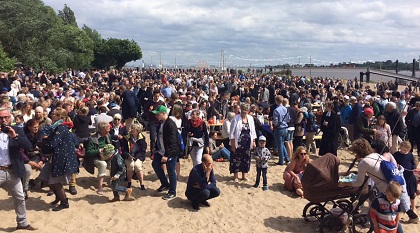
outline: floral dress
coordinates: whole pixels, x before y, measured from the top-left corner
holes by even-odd
[[[238,140],[238,149],[237,147],[235,153],[233,153],[230,159],[230,173],[234,173],[241,172],[245,173],[249,172],[250,169],[251,155],[250,147],[251,143],[251,139],[249,123],[243,123],[241,132],[240,137],[236,140]]]

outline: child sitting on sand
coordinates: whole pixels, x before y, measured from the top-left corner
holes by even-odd
[[[255,151],[254,157],[256,161],[256,166],[257,174],[256,181],[253,187],[258,188],[260,182],[260,178],[262,174],[263,180],[263,185],[262,189],[265,191],[268,190],[267,181],[268,160],[270,159],[271,155],[269,149],[265,147],[266,143],[266,137],[261,135],[258,139],[258,146]]]

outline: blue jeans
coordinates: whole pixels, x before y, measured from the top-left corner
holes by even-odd
[[[159,128],[157,128],[161,125],[157,122],[158,123],[152,122],[151,121],[149,125],[150,131],[150,150],[152,151],[157,148],[156,147],[157,133],[159,130]]]
[[[213,160],[215,160],[219,158],[230,159],[230,151],[224,147],[212,155]]]
[[[193,202],[200,203],[209,199],[211,199],[219,196],[220,195],[220,191],[219,188],[215,187],[212,187],[214,188],[200,190],[200,189],[193,188],[189,190],[187,190],[185,194],[188,199],[189,200]]]
[[[111,180],[111,188],[114,193],[114,195],[118,196],[118,192],[126,192],[127,190],[127,188],[119,185],[124,179],[124,178],[122,179],[120,178],[116,180]]]
[[[279,161],[278,163],[282,165],[284,164],[284,160],[287,162],[291,161],[290,160],[286,150],[286,148],[284,144],[287,133],[287,130],[285,129],[274,129],[274,137],[277,145],[279,157]]]
[[[157,176],[160,181],[162,186],[169,187],[169,189],[168,193],[171,194],[175,194],[176,196],[177,177],[176,170],[177,157],[168,158],[167,162],[166,163],[167,173],[168,171],[169,183],[162,168],[162,164],[161,160],[163,156],[158,153],[154,153],[154,158],[152,162],[152,166]]]

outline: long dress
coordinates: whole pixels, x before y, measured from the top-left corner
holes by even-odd
[[[250,168],[251,158],[251,150],[250,152],[251,139],[250,132],[249,123],[243,123],[241,133],[239,138],[238,139],[237,138],[239,147],[235,149],[237,150],[232,154],[230,160],[230,173],[234,173],[241,172],[245,173],[249,172]]]
[[[321,142],[320,144],[319,155],[324,155],[328,153],[331,153],[337,156],[338,142],[339,132],[341,123],[339,118],[335,112],[331,111],[328,115],[328,112],[324,112],[322,117],[321,124],[321,131],[323,132]],[[328,122],[328,126],[325,126],[324,122]]]

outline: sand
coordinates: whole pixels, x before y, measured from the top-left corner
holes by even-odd
[[[184,194],[186,187],[187,176],[192,165],[191,160],[181,159],[181,182],[178,182],[177,197],[168,201],[162,199],[163,194],[155,191],[160,185],[151,166],[151,160],[147,159],[144,164],[144,168],[146,191],[140,191],[138,182],[133,182],[134,189],[132,195],[137,199],[132,202],[123,202],[109,203],[108,199],[112,197],[112,192],[109,187],[105,187],[103,196],[97,195],[95,191],[96,177],[87,173],[83,168],[77,179],[77,188],[78,194],[73,196],[68,194],[70,208],[57,212],[52,212],[50,203],[54,198],[46,195],[47,187],[42,190],[38,187],[30,193],[27,202],[27,216],[30,224],[38,228],[40,232],[176,232],[316,232],[317,223],[309,223],[304,221],[302,217],[303,208],[309,202],[284,189],[282,176],[285,166],[276,166],[277,156],[271,160],[268,170],[268,177],[269,191],[264,191],[260,188],[253,188],[256,174],[254,161],[249,174],[250,181],[234,183],[230,174],[228,162],[216,162],[214,168],[221,193],[220,197],[210,200],[211,207],[202,207],[198,212],[192,209]],[[0,188],[0,232],[12,232],[16,225],[13,200],[4,190]],[[339,150],[339,157],[342,161],[341,170],[345,170],[352,157],[346,150]],[[420,224],[413,224],[403,223],[405,232],[420,232]],[[403,215],[402,222],[407,221],[409,216]]]

